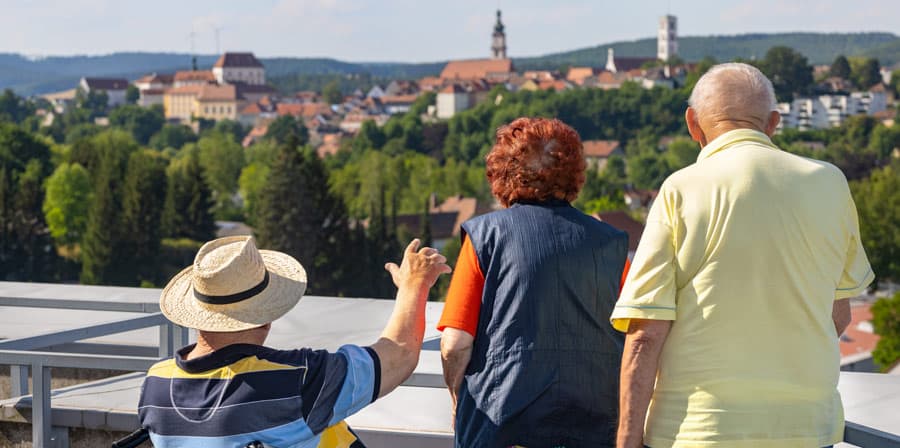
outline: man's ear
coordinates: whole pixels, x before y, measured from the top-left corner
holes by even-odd
[[[685,119],[691,138],[701,146],[701,148],[706,145],[704,144],[705,137],[700,127],[696,111],[692,107],[688,107],[685,112]]]
[[[765,134],[771,137],[776,133],[777,127],[781,120],[781,116],[779,111],[775,110],[770,112],[766,125]]]

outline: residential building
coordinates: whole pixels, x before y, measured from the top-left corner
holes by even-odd
[[[474,59],[472,60],[463,60],[449,61],[441,73],[440,78],[445,81],[467,81],[483,79],[496,82],[503,82],[509,79],[513,75],[514,71],[513,64],[511,59]]]
[[[106,93],[108,99],[107,106],[112,107],[126,103],[126,91],[129,85],[128,80],[123,78],[102,78],[82,77],[78,86],[86,93],[95,92],[101,92]]]
[[[598,70],[592,67],[570,67],[566,75],[566,79],[571,82],[579,86],[584,85],[587,79],[598,74]]]
[[[265,85],[265,70],[263,66],[253,53],[245,52],[226,52],[217,60],[212,69],[215,79],[219,84],[234,83],[243,83],[251,85]]]
[[[412,80],[393,80],[384,88],[382,96],[403,96],[412,95],[417,96],[420,91],[418,84]]]
[[[672,15],[666,15],[659,18],[657,50],[657,59],[663,61],[667,61],[678,55],[677,28],[677,18]]]
[[[199,87],[199,91],[196,97],[193,114],[195,117],[215,121],[227,119],[234,120],[238,119],[238,110],[241,100],[238,96],[236,86],[232,85],[219,85],[207,84]]]
[[[436,97],[436,116],[440,119],[449,119],[457,113],[468,109],[473,106],[472,99],[470,93],[459,84],[453,83],[441,90]]]
[[[491,49],[492,59],[499,59],[497,60],[507,59],[507,51],[505,29],[501,19],[501,11],[498,9],[496,13],[496,21],[492,37],[492,44]]]
[[[380,86],[376,84],[365,94],[366,98],[380,98],[386,94],[383,88]]]
[[[163,101],[165,116],[167,120],[184,124],[189,124],[196,111],[197,98],[205,85],[195,85],[191,84],[172,88],[165,91]]]
[[[53,108],[56,113],[65,113],[73,104],[77,95],[78,88],[74,88],[58,92],[42,95],[41,98],[43,98],[50,102]]]
[[[778,103],[778,109],[782,116],[779,128],[796,128],[801,130],[822,129],[839,126],[850,116],[862,114],[873,115],[887,109],[887,94],[883,91],[866,91],[846,94],[821,95],[813,97],[797,97],[790,103]]]
[[[626,72],[633,70],[642,68],[645,64],[658,61],[657,59],[652,57],[619,57],[615,55],[614,48],[609,47],[608,50],[607,62],[605,66],[606,70],[613,73]]]
[[[621,146],[619,141],[615,140],[588,140],[582,142],[585,160],[589,168],[603,170],[606,166],[609,158],[613,156],[624,156],[624,151]]]
[[[133,83],[140,91],[149,90],[160,90],[170,88],[174,86],[174,74],[163,74],[151,73],[153,74],[146,75],[138,79]]]
[[[381,104],[383,110],[387,115],[402,114],[408,112],[413,104],[417,100],[417,95],[413,94],[408,95],[385,95],[378,99]]]

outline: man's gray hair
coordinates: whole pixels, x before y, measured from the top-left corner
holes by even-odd
[[[739,118],[734,114],[739,110],[741,115],[747,115],[765,119],[770,112],[777,110],[776,96],[771,81],[757,68],[745,63],[726,63],[712,66],[697,82],[688,101],[689,105],[700,115],[705,115],[712,112],[733,118]]]

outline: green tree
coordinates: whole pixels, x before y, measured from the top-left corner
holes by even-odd
[[[139,144],[146,145],[150,140],[153,135],[160,131],[165,121],[163,110],[160,105],[155,105],[149,108],[129,104],[117,107],[110,112],[109,117],[110,125],[119,127],[131,133]]]
[[[228,135],[215,132],[210,132],[196,143],[199,150],[199,160],[204,169],[207,183],[212,190],[217,211],[224,212],[234,207],[233,197],[237,190],[239,177],[245,165],[244,152],[243,148]]]
[[[12,90],[7,88],[0,95],[0,121],[10,121],[14,123],[20,123],[33,114],[35,109],[32,103],[26,99],[15,94]]]
[[[346,275],[351,271],[348,266],[361,261],[354,257],[347,257],[341,246],[349,237],[349,227],[345,207],[329,190],[327,171],[313,150],[306,148],[298,150],[299,142],[296,136],[292,136],[280,147],[278,158],[271,168],[268,181],[259,194],[259,202],[254,219],[260,247],[284,252],[294,257],[303,264],[311,281],[310,285],[314,294],[340,295],[351,281]]]
[[[301,146],[305,145],[309,139],[309,135],[308,130],[301,120],[290,115],[284,115],[277,118],[269,124],[265,137],[267,139],[273,140],[280,145],[290,141],[290,136],[296,137],[295,141]]]
[[[218,120],[213,127],[211,131],[217,133],[229,136],[235,143],[241,143],[248,130],[246,127],[239,122],[233,120],[229,120]]]
[[[890,86],[896,96],[900,97],[900,70],[895,70],[891,72],[890,82]]]
[[[673,140],[669,145],[665,153],[665,157],[670,170],[675,171],[695,163],[700,151],[699,145],[687,137],[681,137]]]
[[[892,367],[900,358],[900,291],[891,298],[880,299],[873,304],[871,308],[873,319],[874,332],[880,336],[878,343],[872,353],[875,363],[884,371]]]
[[[832,64],[829,72],[830,76],[837,77],[845,79],[850,79],[851,71],[851,67],[848,59],[844,55],[840,55],[835,58]]]
[[[900,280],[900,219],[900,174],[895,166],[887,166],[873,171],[868,179],[851,183],[851,187],[858,211],[860,231],[864,248],[874,271],[880,280]]]
[[[322,91],[322,96],[326,103],[331,104],[339,104],[343,103],[343,95],[341,91],[339,83],[335,79],[327,84],[325,86]]]
[[[87,112],[86,121],[92,122],[97,117],[104,116],[108,107],[108,96],[106,92],[93,90],[89,92],[86,92],[80,88],[78,88],[75,99],[75,103],[78,109],[83,110]]]
[[[88,216],[87,227],[82,241],[81,250],[82,267],[81,282],[85,284],[102,284],[114,282],[115,261],[121,253],[119,243],[121,233],[118,226],[121,215],[120,203],[122,171],[121,158],[111,151],[104,151],[97,169],[94,173],[95,181],[93,192],[93,199]]]
[[[65,246],[79,244],[87,226],[89,205],[91,201],[91,182],[88,172],[79,164],[62,163],[46,181],[46,194],[43,206],[43,210],[51,235],[58,244]]]
[[[794,94],[806,94],[813,83],[812,67],[805,56],[791,48],[782,46],[778,46],[768,49],[764,59],[759,63],[759,67],[769,78],[773,84],[778,101],[792,101]]]
[[[185,125],[175,124],[165,124],[149,141],[149,145],[154,148],[160,150],[168,148],[181,149],[185,144],[195,142],[198,138],[191,128]]]
[[[129,84],[126,90],[125,100],[127,104],[132,105],[136,104],[140,98],[140,92],[138,88],[133,84]]]
[[[868,89],[882,82],[880,70],[881,68],[878,59],[874,58],[866,58],[864,59],[855,59],[852,64],[852,72],[851,79],[856,86],[861,89]]]
[[[270,173],[270,169],[268,165],[260,162],[255,162],[248,165],[242,170],[238,181],[240,194],[243,200],[246,220],[252,225],[255,225],[255,218],[258,214],[257,205],[259,202],[260,193],[267,182]]]
[[[213,238],[215,234],[216,227],[212,210],[213,204],[212,193],[206,182],[203,168],[199,160],[199,155],[197,149],[186,149],[183,157],[172,161],[166,171],[167,177],[167,189],[162,218],[163,236],[171,238],[187,238],[195,241],[204,242]]]
[[[149,150],[140,150],[132,153],[129,158],[125,175],[122,197],[122,217],[120,226],[122,237],[122,256],[115,264],[120,267],[119,277],[123,283],[139,285],[143,282],[153,283],[157,281],[157,267],[159,260],[161,237],[161,217],[166,196],[166,168],[167,162],[159,153]]]

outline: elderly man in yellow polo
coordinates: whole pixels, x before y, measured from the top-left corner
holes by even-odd
[[[673,174],[664,182],[648,216],[647,225],[611,321],[616,329],[627,333],[621,375],[618,447],[630,447],[825,447],[841,441],[843,429],[842,403],[836,387],[839,373],[838,336],[849,322],[849,298],[862,292],[874,278],[860,241],[857,214],[845,177],[835,166],[785,153],[770,141],[780,120],[771,82],[753,66],[734,63],[715,66],[699,80],[691,95],[685,118],[691,135],[702,147],[696,163]]]

